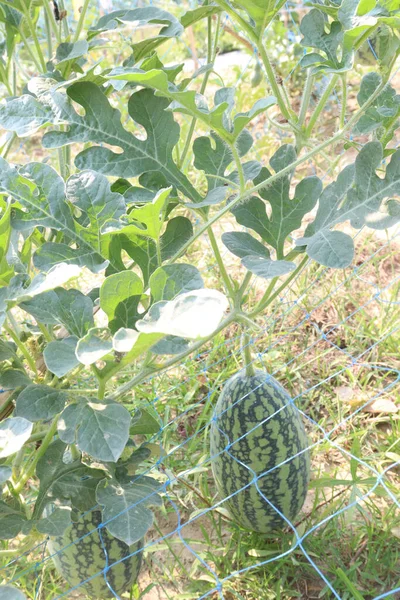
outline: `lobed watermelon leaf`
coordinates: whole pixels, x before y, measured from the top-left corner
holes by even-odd
[[[109,533],[124,542],[129,546],[142,539],[153,523],[153,514],[148,506],[161,506],[162,502],[159,493],[162,489],[162,484],[150,477],[144,476],[138,476],[131,483],[122,485],[116,482],[101,481],[98,485],[96,495],[98,503],[102,506],[103,521]]]

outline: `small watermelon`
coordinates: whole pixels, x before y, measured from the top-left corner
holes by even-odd
[[[221,498],[228,498],[224,504],[236,522],[243,527],[262,533],[267,533],[286,526],[287,522],[278,514],[274,506],[292,523],[305,501],[310,473],[310,461],[307,438],[301,416],[289,395],[275,379],[261,370],[249,377],[243,369],[228,380],[217,402],[210,432],[212,470]],[[259,492],[254,482],[255,474],[260,491],[271,504],[267,502]],[[236,492],[251,482],[243,491]]]
[[[115,598],[114,592],[119,595],[128,590],[137,579],[141,564],[142,552],[135,552],[143,547],[143,540],[129,547],[125,543],[110,535],[105,528],[101,529],[102,542],[96,529],[101,523],[101,511],[95,510],[86,514],[77,522],[69,526],[61,536],[49,539],[48,549],[58,571],[65,579],[72,589],[80,585],[79,590],[91,598],[98,600],[102,600],[106,598]],[[133,556],[122,561],[103,573],[105,567],[133,554]],[[97,574],[97,576],[83,584],[86,580]],[[94,530],[90,535],[82,537]],[[106,553],[108,560],[107,564]]]

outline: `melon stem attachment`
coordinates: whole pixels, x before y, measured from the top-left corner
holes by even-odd
[[[243,333],[241,337],[241,350],[243,358],[245,364],[246,374],[248,377],[252,377],[255,375],[255,371],[253,362],[250,349],[251,341],[250,337],[248,333]]]

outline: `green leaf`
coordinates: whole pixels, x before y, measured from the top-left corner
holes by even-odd
[[[305,15],[301,21],[300,30],[304,37],[301,41],[302,45],[320,50],[323,54],[313,52],[304,56],[300,64],[304,67],[312,66],[315,73],[322,70],[326,72],[340,72],[349,70],[352,65],[352,53],[344,51],[341,57],[342,44],[344,35],[342,25],[337,21],[328,24],[326,18],[322,12],[318,9],[313,8],[310,12]]]
[[[221,185],[221,181],[214,177],[210,177],[210,175],[215,175],[219,177],[225,177],[226,169],[233,161],[233,155],[228,145],[222,141],[220,137],[215,133],[211,133],[210,137],[204,136],[196,138],[193,144],[194,161],[194,165],[196,169],[204,171],[207,177],[208,187],[208,192]],[[252,138],[247,138],[249,141],[246,148],[246,153],[252,145]]]
[[[140,409],[133,414],[130,431],[130,435],[155,434],[160,431],[160,424],[158,420],[146,410]]]
[[[16,356],[16,345],[11,342],[7,342],[1,339],[0,340],[0,361],[3,361],[17,357]]]
[[[13,226],[18,229],[24,229],[39,225],[59,230],[76,242],[78,249],[73,249],[63,244],[44,243],[34,257],[35,266],[48,270],[55,264],[63,262],[88,266],[95,271],[103,269],[106,265],[106,260],[94,250],[76,229],[69,207],[65,200],[65,192],[63,179],[50,167],[42,163],[31,163],[22,168],[23,177],[16,168],[9,165],[4,159],[0,159],[0,193],[10,194],[26,211],[15,208],[15,216],[12,220]],[[52,251],[52,261],[44,261],[43,256]]]
[[[339,211],[340,221],[337,216],[336,222],[341,222],[350,218],[353,227],[359,228],[363,225],[376,229],[384,229],[391,226],[399,221],[400,215],[397,209],[399,205],[398,201],[392,198],[400,195],[400,149],[395,152],[386,168],[386,174],[384,178],[379,177],[376,173],[383,159],[383,152],[382,145],[378,142],[370,142],[363,147],[355,161],[355,183],[353,188],[349,190],[346,205]],[[382,201],[386,199],[390,199],[384,205]]]
[[[5,502],[0,500],[0,540],[10,540],[16,537],[23,529],[27,521],[25,515]],[[1,592],[1,586],[0,591]],[[1,593],[0,594],[1,599]]]
[[[13,390],[19,387],[24,387],[30,384],[31,382],[30,378],[27,376],[26,372],[19,369],[14,369],[10,368],[12,369],[7,369],[0,374],[0,387],[4,390]]]
[[[61,340],[59,340],[50,342],[44,349],[43,354],[44,359],[47,369],[58,377],[61,378],[74,368],[79,365],[79,361],[76,356],[75,352],[78,339],[76,336],[70,336]]]
[[[294,263],[283,260],[274,261],[260,256],[256,256],[246,256],[242,258],[242,264],[251,272],[256,275],[265,279],[270,279],[287,274],[293,271],[296,267]]]
[[[87,334],[78,341],[76,348],[76,357],[78,358],[79,362],[87,366],[94,364],[112,351],[113,347],[112,341],[110,335],[110,330],[107,328],[96,328],[96,327],[89,330]]]
[[[31,95],[25,95],[10,100],[0,106],[0,124],[5,130],[15,132],[18,137],[25,137],[30,136],[35,133],[44,126],[52,123],[54,117],[53,112],[50,107],[38,100]]]
[[[160,237],[160,233],[163,226],[165,215],[169,201],[169,197],[171,192],[171,188],[159,190],[153,200],[138,208],[133,208],[129,213],[129,223],[127,224],[126,231],[131,232],[135,235],[150,237],[156,240]],[[122,231],[126,230],[123,227]]]
[[[300,227],[304,216],[313,209],[322,191],[322,181],[317,177],[306,177],[296,186],[293,199],[289,196],[291,175],[289,174],[281,177],[277,180],[261,189],[259,193],[271,206],[271,217],[267,215],[265,203],[257,197],[252,197],[247,201],[235,207],[232,211],[238,223],[255,231],[261,236],[263,240],[275,249],[279,260],[284,259],[284,247],[287,236]],[[296,160],[296,154],[294,148],[289,145],[282,145],[269,161],[274,170],[278,172]],[[269,178],[272,174],[264,167],[255,182],[257,184]]]
[[[232,108],[231,97],[230,99],[231,90],[224,88],[219,89],[215,96],[215,103],[213,108],[209,109],[205,98],[193,90],[181,90],[168,80],[167,74],[162,69],[153,69],[147,72],[136,68],[116,67],[106,77],[110,79],[127,81],[145,86],[155,90],[157,95],[160,95],[172,101],[168,109],[169,110],[189,115],[203,122],[211,129],[215,131],[224,139],[234,143],[250,121],[276,103],[275,97],[268,97],[258,100],[250,110],[244,113],[239,113],[231,120],[229,114]]]
[[[151,90],[143,89],[131,95],[128,104],[128,112],[133,120],[144,127],[147,135],[145,140],[140,139],[122,127],[120,112],[113,108],[104,94],[95,84],[88,82],[72,84],[67,90],[67,95],[84,109],[85,114],[81,115],[65,102],[65,98],[61,93],[55,92],[45,99],[52,105],[54,111],[68,126],[68,131],[50,131],[43,136],[43,143],[46,148],[54,148],[77,142],[92,142],[120,147],[123,152],[117,153],[106,147],[95,146],[86,149],[75,157],[76,167],[81,170],[92,169],[102,174],[125,178],[139,176],[143,173],[154,171],[160,172],[170,184],[178,189],[187,197],[195,201],[200,199],[199,195],[182,172],[175,164],[172,157],[172,151],[179,139],[179,126],[174,120],[172,115],[166,111],[169,102],[162,98],[156,98]]]
[[[2,179],[2,186],[4,191],[9,193],[26,208],[26,212],[18,211],[16,217],[13,218],[13,225],[20,229],[24,229],[34,226],[40,225],[60,230],[67,230],[74,234],[74,222],[69,208],[65,200],[65,188],[63,180],[53,168],[43,163],[31,163],[21,168],[19,172],[1,159],[1,164],[3,172]]]
[[[36,526],[37,529],[40,533],[52,536],[58,536],[62,535],[67,528],[71,523],[71,509],[66,507],[58,507],[47,517],[43,518],[39,520]]]
[[[82,512],[92,509],[96,504],[96,488],[99,482],[99,479],[104,477],[104,473],[87,467],[82,464],[82,468],[72,473],[66,473],[63,477],[59,478],[52,488],[53,493],[59,498],[70,500],[73,507]]]
[[[188,350],[190,346],[189,342],[183,338],[176,336],[170,336],[172,335],[164,337],[151,347],[151,351],[155,354],[160,355],[176,355]]]
[[[394,88],[388,84],[368,108],[357,122],[354,128],[354,133],[359,134],[365,134],[373,131],[381,125],[385,127],[392,121],[393,117],[400,116],[400,95],[396,93]],[[372,72],[363,77],[357,99],[361,107],[370,97],[381,83],[381,76],[377,73]]]
[[[269,259],[270,257],[270,252],[266,247],[250,234],[246,232],[227,232],[222,234],[221,238],[223,243],[231,253],[240,258],[247,256],[260,256]]]
[[[318,209],[314,221],[308,225],[305,232],[305,236],[308,237],[321,230],[328,227],[337,222],[336,218],[340,213],[340,207],[354,183],[355,169],[355,165],[347,165],[338,176],[337,180],[328,185],[323,191],[319,200]],[[302,238],[296,242],[302,243]]]
[[[78,207],[89,222],[94,235],[98,238],[103,231],[107,229],[107,224],[111,221],[117,221],[125,214],[126,210],[125,202],[123,196],[110,190],[110,184],[108,180],[105,176],[93,171],[83,171],[70,177],[67,182],[66,191],[67,198],[73,205]],[[99,251],[101,250],[101,244],[100,240],[96,240],[96,244]],[[95,242],[91,244],[95,247]]]
[[[142,333],[138,334],[137,330],[121,329],[114,335],[114,350],[121,352],[128,352],[121,361],[127,365],[131,363],[146,352],[157,342],[164,336],[160,333]]]
[[[163,25],[157,35],[153,36],[146,35],[145,39],[132,45],[134,60],[138,61],[152,52],[167,39],[180,36],[183,31],[183,27],[177,18],[168,12],[162,9],[152,6],[147,7],[126,10],[120,10],[114,11],[100,18],[96,25],[92,26],[89,30],[88,35],[88,39],[105,31],[114,30],[121,24],[132,22],[136,25],[155,24]]]
[[[200,6],[196,9],[187,11],[181,18],[180,21],[184,28],[186,28],[192,25],[205,18],[221,12],[220,7],[211,5],[205,6]]]
[[[82,465],[79,460],[72,462],[64,462],[67,445],[61,439],[57,439],[49,445],[44,455],[39,460],[36,467],[36,474],[40,481],[40,485],[33,513],[31,518],[39,518],[41,515],[46,504],[50,499],[48,493],[53,486],[66,475],[75,472],[80,472]]]
[[[163,501],[157,492],[161,490],[162,484],[149,477],[141,476],[126,485],[103,481],[99,483],[96,494],[98,503],[103,507],[102,514],[107,530],[115,537],[123,541],[129,546],[142,539],[153,523],[153,512],[147,507],[156,505],[161,506]]]
[[[309,257],[315,260],[319,263],[328,267],[335,268],[347,268],[351,263],[354,256],[354,244],[352,238],[342,232],[338,231],[321,230],[317,234],[313,236],[307,247],[307,253]]]
[[[376,26],[381,22],[386,23],[394,27],[398,27],[400,23],[399,17],[390,18],[386,10],[382,10],[377,4],[375,0],[370,1],[362,0],[343,0],[338,11],[338,18],[342,25],[345,32],[344,37],[344,50],[351,49],[362,36],[368,36],[368,30],[372,34]]]
[[[143,292],[143,283],[137,274],[132,271],[122,271],[122,272],[111,275],[106,278],[103,283],[100,290],[100,306],[107,315],[111,332],[114,332],[121,328],[133,328],[139,317],[138,310],[138,305]]]
[[[179,252],[180,249],[189,241],[193,234],[193,227],[191,221],[187,218],[180,215],[169,220],[165,230],[160,239],[161,258],[163,262],[169,259]]]
[[[143,319],[137,322],[136,326],[138,330],[144,333],[162,333],[190,339],[202,338],[212,334],[218,326],[228,306],[228,302],[226,298],[221,292],[204,288],[180,294],[174,300],[157,302],[151,306],[150,310]]]
[[[47,420],[63,410],[65,404],[67,399],[66,394],[60,391],[45,385],[37,385],[33,384],[25,388],[19,395],[17,399],[14,414],[34,422],[41,420]]]
[[[36,320],[48,325],[62,324],[70,333],[80,338],[94,325],[93,314],[93,303],[91,299],[75,289],[66,290],[62,288],[56,288],[55,290],[43,293],[36,296],[31,300],[21,303],[21,308],[33,316]]]
[[[248,15],[255,26],[255,29],[258,35],[262,35],[265,29],[279,11],[284,2],[272,2],[264,0],[234,0],[234,5],[245,11]]]
[[[24,273],[19,273],[10,280],[9,285],[0,289],[0,321],[5,319],[6,311],[14,306],[30,299],[61,284],[66,283],[70,278],[75,276],[80,273],[80,269],[72,265],[66,265],[61,263],[55,266],[46,274],[40,273],[34,277],[29,285],[29,276]]]
[[[231,191],[228,186],[219,186],[221,187],[216,187],[206,194],[208,195],[201,202],[193,203],[187,203],[186,206],[190,208],[198,209],[204,207],[214,206],[219,204],[223,202]]]
[[[307,245],[307,253],[311,253],[317,260],[322,259],[327,266],[339,265],[341,267],[348,265],[353,252],[353,243],[350,237],[343,233],[326,231],[337,224],[350,220],[353,227],[359,228],[364,225],[376,229],[382,229],[392,226],[400,220],[400,203],[394,198],[400,194],[400,149],[395,152],[386,168],[385,178],[379,177],[376,173],[376,169],[380,167],[383,156],[383,148],[379,142],[370,142],[364,146],[357,157],[354,165],[347,166],[339,175],[336,181],[327,187],[321,197],[315,221],[306,228],[306,237],[297,240],[298,245]],[[328,246],[324,249],[326,239]]]
[[[200,273],[197,268],[189,264],[174,264],[172,265],[166,265],[157,269],[150,277],[150,289],[154,302],[158,302],[162,300],[173,300],[177,295],[194,290],[200,289],[204,287],[204,283]]]
[[[69,61],[77,59],[87,54],[89,47],[87,40],[80,40],[74,43],[69,43],[65,42],[60,44],[57,48],[56,53],[56,60],[57,68]]]
[[[18,452],[29,438],[31,434],[33,425],[31,422],[21,417],[11,417],[0,422],[0,458],[5,458]]]
[[[368,40],[373,48],[376,56],[381,67],[388,67],[391,61],[400,48],[400,41],[395,32],[398,28],[394,29],[385,24],[381,23],[379,27],[373,31]]]
[[[10,479],[12,475],[12,471],[11,467],[0,465],[0,485],[4,483]]]
[[[11,203],[7,203],[5,210],[4,210],[0,220],[0,264],[5,257],[7,253],[9,246],[11,238]]]
[[[113,349],[117,352],[124,353],[129,352],[136,343],[140,335],[136,330],[127,328],[120,328],[113,337]]]
[[[129,438],[129,430],[131,418],[129,412],[121,405],[116,403],[86,402],[81,402],[67,406],[59,419],[58,430],[61,440],[68,444],[75,443],[81,451],[88,453],[93,458],[103,461],[116,463],[121,455]]]
[[[56,478],[56,474],[61,470],[62,466],[65,466],[63,459],[66,449],[66,445],[60,440],[56,440],[49,445],[44,455],[38,461],[36,469],[36,474],[40,481],[42,486],[46,487],[50,487]]]
[[[18,589],[13,586],[7,585],[0,585],[0,600],[26,600],[26,596]]]
[[[156,245],[153,239],[140,236],[121,234],[114,234],[111,239],[109,247],[109,251],[113,264],[119,265],[117,271],[125,270],[125,266],[122,260],[121,255],[123,251],[127,253],[139,267],[141,269],[145,287],[148,283],[149,277],[153,271],[157,268],[158,264]],[[111,267],[109,270],[112,272]]]

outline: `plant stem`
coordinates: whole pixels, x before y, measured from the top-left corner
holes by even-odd
[[[243,358],[245,365],[246,373],[247,377],[252,377],[255,375],[255,371],[253,362],[251,354],[250,347],[251,342],[250,337],[247,333],[243,333],[242,338],[242,342],[241,347]]]
[[[34,457],[27,469],[23,472],[19,481],[15,488],[16,493],[20,493],[23,489],[28,480],[32,477],[35,471],[37,464],[41,458],[45,453],[53,438],[57,430],[57,426],[59,415],[57,415],[53,420],[46,435],[45,436],[41,445],[39,449],[35,453]]]
[[[257,303],[255,308],[257,308],[257,306],[264,305],[269,298],[279,278],[280,277],[274,277],[270,282],[267,288],[259,302]],[[249,313],[249,314],[253,314],[253,313],[255,309]]]
[[[45,27],[46,31],[47,47],[48,59],[51,60],[53,52],[52,43],[51,28],[49,18],[47,13],[46,11],[44,16],[45,20]],[[47,0],[45,0],[46,3]]]
[[[69,34],[69,29],[67,16],[66,16],[62,19],[61,23],[64,31],[64,34],[65,38],[68,38]],[[64,0],[59,0],[58,5],[59,3],[59,8],[60,12],[61,12],[65,11],[65,7]]]
[[[59,28],[55,20],[53,12],[50,7],[49,2],[46,0],[43,3],[47,18],[55,36],[58,44],[61,43],[61,37]]]
[[[216,54],[220,27],[220,15],[218,15],[214,37],[214,42],[212,42],[212,20],[210,16],[207,20],[207,29],[208,33],[207,42],[207,63],[209,64],[214,62]],[[178,167],[182,167],[190,150],[191,142],[197,121],[197,117],[193,117],[189,129],[184,148],[181,155],[178,165]],[[200,89],[200,94],[204,94],[208,81],[210,75],[210,71],[207,71],[204,76]]]
[[[42,430],[44,431],[41,431],[31,435],[29,438],[26,443],[27,444],[39,441],[43,439],[46,435],[46,431]]]
[[[306,116],[310,101],[314,81],[314,77],[312,74],[311,69],[309,69],[307,75],[305,86],[303,93],[302,98],[298,120],[299,127],[302,127],[305,121]]]
[[[254,194],[263,188],[269,187],[273,183],[284,175],[293,171],[298,166],[310,160],[310,158],[319,153],[327,147],[336,143],[343,138],[344,134],[353,127],[358,120],[365,111],[375,100],[387,83],[387,78],[385,78],[369,98],[353,115],[347,122],[343,128],[334,135],[318,145],[289,165],[265,180],[239,194],[230,202],[211,217],[208,221],[198,228],[196,232],[186,243],[181,246],[180,250],[169,259],[166,263],[173,263],[191,246],[193,242],[206,232],[208,228],[216,222],[236,205]]]
[[[41,67],[40,63],[33,53],[28,40],[27,39],[24,33],[20,27],[19,32],[19,33],[24,43],[25,48],[30,56],[39,74],[41,71]]]
[[[240,193],[244,193],[246,184],[244,172],[241,160],[237,149],[235,145],[233,143],[230,147],[238,172],[240,189]]]
[[[12,133],[8,140],[7,141],[4,145],[2,149],[1,154],[4,159],[6,159],[11,149],[12,145],[16,138],[17,137],[15,133]]]
[[[397,129],[398,125],[399,114],[398,116],[397,114],[389,120],[386,125],[386,134],[379,140],[384,148],[385,148],[388,143],[392,138],[396,129]]]
[[[84,24],[84,21],[89,3],[90,0],[84,0],[84,3],[80,13],[80,15],[76,30],[74,35],[73,40],[74,43],[78,41],[81,32]]]
[[[234,289],[230,278],[224,264],[214,233],[210,226],[207,231],[214,254],[227,292],[229,296],[233,299],[234,295]]]
[[[310,137],[312,131],[321,113],[329,99],[336,84],[339,78],[339,75],[334,74],[331,79],[320,99],[311,117],[308,125],[306,129],[306,138]]]
[[[280,88],[276,80],[275,74],[262,40],[258,38],[258,37],[252,26],[248,23],[224,0],[215,0],[216,4],[220,6],[224,11],[228,13],[231,18],[238,23],[247,34],[255,46],[256,46],[266,71],[268,80],[272,90],[277,100],[280,109],[285,118],[289,121],[291,121],[293,116],[287,107]]]
[[[53,339],[52,335],[50,333],[45,325],[39,322],[37,322],[37,324],[47,342],[51,342]]]
[[[346,113],[347,103],[347,80],[346,73],[344,73],[341,77],[342,88],[341,103],[340,124],[340,128],[343,128],[345,124]]]
[[[0,61],[0,74],[2,83],[4,84],[10,96],[12,95],[12,90],[8,80],[7,74],[3,64],[1,60]]]
[[[160,267],[162,263],[162,257],[161,253],[160,238],[156,239],[156,247],[157,261],[158,267]]]
[[[31,18],[30,17],[29,10],[25,10],[25,17],[28,21],[31,34],[35,47],[36,51],[40,64],[42,73],[46,73],[46,65],[43,53],[36,33],[36,27]]]
[[[272,281],[265,295],[256,306],[248,315],[249,317],[253,317],[261,312],[275,300],[275,299],[295,278],[298,274],[303,268],[309,259],[309,257],[305,256],[294,271],[291,274],[275,292],[271,296],[269,292],[273,290],[273,286],[271,287]]]
[[[4,329],[12,339],[25,358],[34,374],[37,376],[37,370],[35,362],[33,358],[28,351],[24,344],[14,332],[10,326],[4,325]]]
[[[243,297],[249,283],[252,277],[252,273],[249,271],[247,271],[241,284],[236,296],[238,305],[237,308],[241,308],[240,307],[242,303]]]
[[[102,378],[99,378],[98,381],[98,399],[100,400],[104,399],[107,380]]]
[[[270,61],[267,53],[262,42],[258,46],[259,53],[267,74],[268,81],[275,96],[280,109],[284,117],[293,125],[293,116],[290,109],[287,108],[285,100],[280,87],[277,82],[274,70]]]

